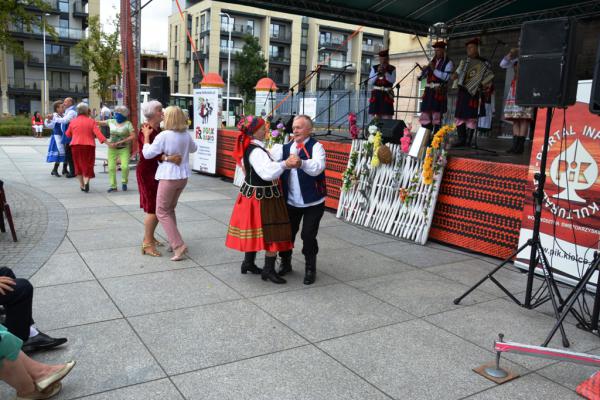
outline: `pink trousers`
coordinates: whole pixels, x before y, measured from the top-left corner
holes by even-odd
[[[166,232],[169,243],[172,249],[175,249],[185,244],[177,227],[175,209],[180,196],[187,183],[187,179],[179,179],[177,180],[160,180],[158,186],[156,204],[156,215],[164,230]]]

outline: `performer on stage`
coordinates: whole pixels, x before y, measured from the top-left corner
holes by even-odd
[[[369,114],[373,117],[377,117],[381,119],[389,119],[394,117],[394,97],[392,88],[396,80],[396,72],[395,67],[389,64],[389,50],[381,50],[379,54],[380,63],[376,65],[372,66],[369,77],[369,82],[373,87],[369,101]]]
[[[453,147],[460,147],[471,144],[474,131],[477,125],[478,118],[485,115],[485,109],[480,110],[480,98],[483,90],[487,88],[492,82],[494,77],[490,63],[479,55],[479,46],[480,42],[479,38],[470,39],[466,44],[467,58],[461,60],[453,76],[454,81],[453,86],[458,88],[458,92],[456,104],[455,118],[459,140]]]
[[[435,55],[429,64],[424,68],[417,64],[421,68],[422,72],[418,79],[419,81],[426,79],[427,83],[422,98],[419,121],[421,125],[435,133],[440,127],[443,114],[447,111],[447,84],[451,77],[454,66],[453,62],[446,55],[445,51],[446,47],[446,43],[441,40],[433,44]]]
[[[273,157],[278,160],[290,159],[296,156],[298,161],[296,165],[292,165],[293,169],[284,173],[281,180],[287,203],[287,207],[292,229],[292,241],[294,241],[302,223],[301,237],[303,241],[302,252],[305,258],[305,270],[304,285],[310,285],[316,281],[316,264],[318,249],[317,235],[321,219],[324,213],[324,205],[326,193],[325,168],[326,155],[323,145],[311,137],[313,127],[311,117],[304,115],[294,117],[293,124],[294,140],[283,146],[274,147],[272,151]],[[292,271],[292,250],[285,252],[280,252],[281,260],[280,277]]]
[[[518,78],[518,49],[511,49],[509,53],[501,60],[500,67],[506,69],[514,67],[514,74],[511,85],[506,97],[504,107],[504,111],[503,118],[513,123],[513,143],[511,148],[507,151],[508,153],[521,154],[524,152],[524,145],[530,124],[533,117],[533,109],[530,107],[523,107],[519,106],[515,103],[516,93],[516,86]]]
[[[237,138],[233,155],[237,163],[244,168],[245,178],[234,206],[225,243],[227,247],[245,252],[244,260],[241,266],[241,273],[261,274],[263,280],[269,280],[279,285],[287,281],[275,273],[276,251],[291,251],[293,244],[289,218],[283,195],[278,179],[287,169],[298,163],[298,157],[292,157],[288,160],[279,162],[274,160],[264,147],[263,140],[266,132],[264,119],[254,116],[246,116],[237,124],[240,131]],[[262,270],[255,265],[256,251],[266,250],[264,267]]]

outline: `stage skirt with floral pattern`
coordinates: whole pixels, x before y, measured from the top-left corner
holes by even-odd
[[[227,247],[244,252],[254,252],[263,250],[271,252],[286,251],[293,248],[289,218],[283,196],[279,187],[275,186],[263,187],[251,186],[244,183],[234,205],[225,243]]]

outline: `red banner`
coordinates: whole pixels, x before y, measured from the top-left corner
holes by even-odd
[[[600,185],[598,164],[600,160],[600,117],[589,113],[588,104],[579,102],[565,110],[555,108],[550,131],[546,173],[540,232],[541,242],[556,278],[566,282],[573,283],[583,275],[593,260],[594,252],[599,249],[600,235]],[[538,187],[533,175],[540,171],[540,167],[546,118],[546,109],[539,109],[537,118],[529,170],[526,196],[519,242],[519,247],[532,237],[534,221],[534,207],[532,193]],[[527,248],[518,255],[515,265],[527,268],[531,249]]]

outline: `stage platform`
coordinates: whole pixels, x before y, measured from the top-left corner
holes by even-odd
[[[490,148],[498,151],[498,156],[472,149],[452,149],[445,171],[432,224],[429,239],[499,258],[507,258],[517,248],[522,212],[524,204],[529,155],[529,148],[521,155],[512,155],[505,152],[511,145],[511,141],[507,139],[481,139],[479,143],[481,147]],[[347,166],[351,144],[351,140],[332,136],[320,136],[316,137],[324,145],[327,155],[326,179],[328,192],[326,203],[327,208],[337,209],[342,181],[342,175]],[[235,162],[231,156],[237,131],[218,130],[217,174],[232,179],[235,173]]]

